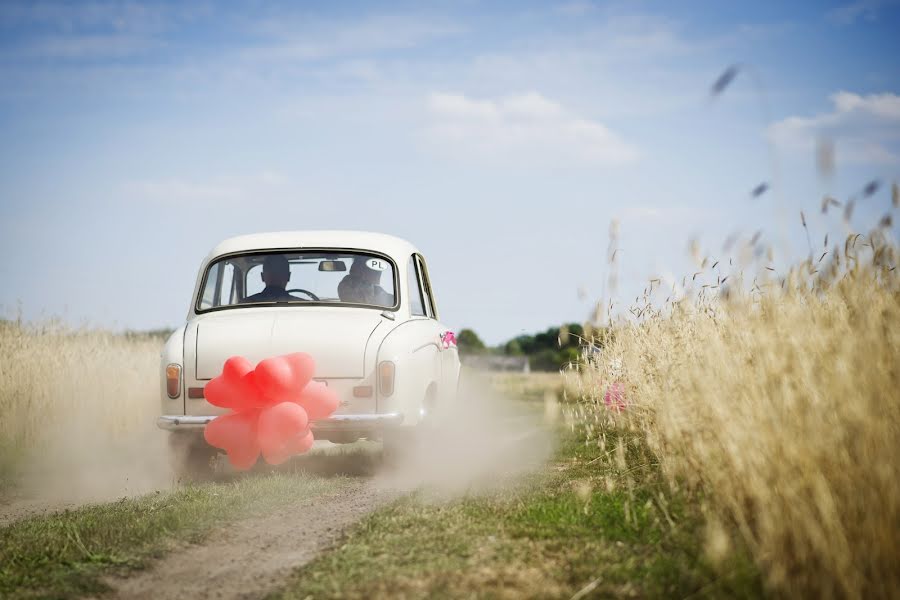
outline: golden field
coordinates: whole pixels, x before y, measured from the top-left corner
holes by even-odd
[[[42,457],[58,458],[75,454],[81,449],[102,449],[128,443],[154,423],[159,411],[158,361],[162,340],[155,336],[117,334],[100,330],[74,330],[57,324],[27,325],[7,321],[0,324],[0,475],[8,477],[21,468],[24,462],[32,463]],[[89,461],[108,462],[109,456],[89,457]]]
[[[580,417],[588,421],[588,441],[611,446],[606,462],[626,478],[644,463],[658,465],[673,488],[687,489],[707,517],[706,555],[714,562],[722,562],[737,542],[750,551],[772,593],[793,597],[895,597],[900,591],[900,356],[900,275],[894,268],[900,255],[884,228],[865,236],[851,235],[831,249],[824,248],[783,276],[764,268],[753,283],[712,269],[704,258],[694,286],[660,304],[653,302],[651,288],[632,310],[636,318],[613,325],[603,339],[604,349],[589,354],[576,382],[581,394]],[[616,381],[623,386],[626,408],[620,412],[609,408],[606,393]]]

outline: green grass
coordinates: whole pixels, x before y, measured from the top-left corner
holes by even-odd
[[[443,501],[425,489],[378,510],[347,533],[340,545],[294,573],[285,587],[271,598],[472,597],[569,597],[592,582],[591,597],[638,595],[642,597],[758,597],[762,594],[759,577],[745,553],[737,551],[715,569],[703,555],[703,523],[696,505],[677,495],[658,496],[663,487],[657,470],[651,466],[633,478],[632,485],[607,487],[608,476],[596,462],[601,450],[576,443],[572,435],[560,448],[555,460],[540,472],[514,482],[504,490]]]
[[[104,593],[107,589],[101,576],[142,568],[181,542],[199,542],[215,527],[227,521],[265,512],[280,505],[311,500],[325,493],[340,490],[349,479],[277,474],[247,476],[227,483],[209,483],[117,502],[91,505],[58,513],[27,518],[0,529],[0,598],[24,598],[41,597],[62,598]]]

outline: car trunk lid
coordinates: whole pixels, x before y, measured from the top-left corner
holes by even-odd
[[[305,352],[311,354],[316,363],[315,378],[364,378],[364,361],[367,341],[383,320],[378,311],[345,307],[337,308],[320,307],[310,308],[291,307],[283,309],[264,308],[232,309],[236,314],[210,315],[198,324],[196,350],[196,379],[203,381],[218,376],[226,359],[236,355],[244,356],[254,364],[265,358],[295,352]]]

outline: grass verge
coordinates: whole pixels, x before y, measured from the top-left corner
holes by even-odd
[[[150,559],[158,557],[181,542],[199,542],[214,528],[224,522],[257,514],[301,499],[310,500],[328,492],[339,491],[349,479],[277,474],[245,477],[231,482],[192,486],[112,503],[90,505],[50,515],[27,518],[0,529],[0,598],[25,598],[44,597],[63,598],[102,593],[109,590],[101,578],[106,575],[144,568]]]
[[[683,496],[669,494],[656,466],[648,465],[627,480],[596,465],[603,452],[596,444],[586,445],[569,433],[553,461],[540,471],[501,490],[444,501],[422,490],[375,512],[348,532],[340,545],[294,573],[285,587],[270,598],[475,597],[569,597],[585,589],[584,596],[684,597],[694,594],[701,596],[756,597],[762,595],[759,576],[745,552],[732,552],[726,561],[713,566],[703,554],[703,521],[697,505]]]

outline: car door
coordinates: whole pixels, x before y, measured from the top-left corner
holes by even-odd
[[[441,384],[439,392],[442,399],[454,398],[456,391],[460,366],[457,347],[454,338],[446,336],[450,332],[449,328],[440,321],[435,298],[424,256],[415,253],[412,258],[415,264],[419,287],[419,292],[424,315],[433,322],[435,332],[440,340],[441,356],[441,373],[439,377]]]

